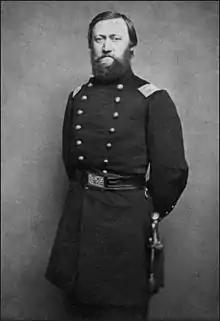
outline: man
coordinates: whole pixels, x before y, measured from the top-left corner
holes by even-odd
[[[70,185],[63,214],[61,218],[46,274],[48,280],[71,295],[73,302],[81,303],[88,307],[96,307],[98,311],[108,312],[110,320],[140,320],[147,308],[149,299],[148,289],[149,264],[147,247],[151,224],[151,215],[154,210],[163,218],[171,212],[186,186],[188,175],[188,166],[185,159],[181,123],[175,106],[167,92],[136,76],[132,71],[131,62],[138,41],[133,23],[124,15],[108,11],[98,15],[90,22],[88,37],[93,75],[89,81],[70,93],[65,113],[63,127],[63,159]],[[146,172],[150,165],[149,177],[146,182]],[[148,189],[146,198],[144,187]]]

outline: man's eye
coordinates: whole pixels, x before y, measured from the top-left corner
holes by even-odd
[[[99,38],[95,38],[95,41],[99,43],[103,40],[102,39],[101,37]]]
[[[118,41],[122,39],[119,37],[112,37],[113,42],[114,41]]]

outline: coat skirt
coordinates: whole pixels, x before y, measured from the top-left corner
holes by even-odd
[[[152,201],[150,197],[146,198],[143,189],[124,191],[110,191],[91,188],[85,189],[76,182],[71,181],[62,216],[60,220],[46,272],[46,278],[52,283],[61,289],[73,294],[77,301],[88,304],[103,306],[145,306],[148,300],[148,285],[147,281],[149,265],[147,245],[150,231],[150,217],[152,209]]]

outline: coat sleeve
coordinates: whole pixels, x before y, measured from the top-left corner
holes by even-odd
[[[62,157],[66,172],[67,176],[71,180],[74,170],[72,165],[71,167],[71,148],[72,134],[71,130],[73,119],[73,106],[72,91],[69,95],[67,102],[65,111],[64,116],[62,132]]]
[[[149,179],[147,183],[148,190],[153,202],[154,210],[159,213],[162,219],[172,211],[186,186],[188,177],[188,165],[185,156],[182,129],[181,122],[174,104],[167,91],[162,90],[152,94],[149,103],[147,125],[147,144],[150,167]]]

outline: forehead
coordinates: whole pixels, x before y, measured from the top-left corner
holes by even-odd
[[[125,22],[122,18],[115,18],[117,19],[104,20],[99,22],[94,26],[93,33],[94,35],[103,34],[107,34],[105,35],[112,34],[117,34],[126,37],[128,37],[128,30],[127,26]]]

